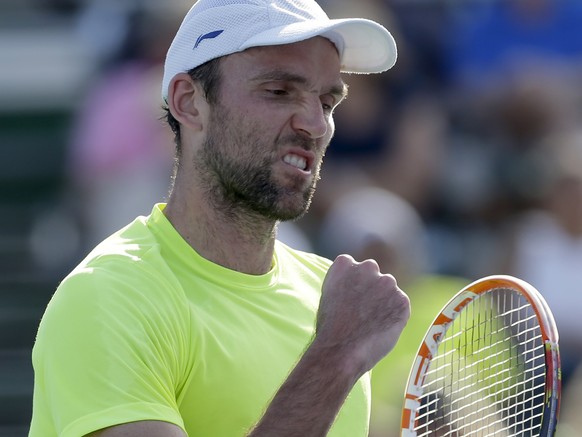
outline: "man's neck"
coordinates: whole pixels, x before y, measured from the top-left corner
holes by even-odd
[[[266,273],[271,269],[274,249],[276,222],[259,217],[252,217],[241,213],[237,215],[223,214],[212,208],[201,199],[188,199],[190,202],[172,195],[164,212],[167,218],[182,237],[201,256],[224,267],[244,273],[257,275]]]

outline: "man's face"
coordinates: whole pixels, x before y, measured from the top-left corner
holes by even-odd
[[[217,207],[228,208],[233,212],[242,210],[253,212],[273,220],[289,220],[301,216],[309,207],[319,175],[323,156],[334,131],[332,112],[345,95],[345,86],[341,79],[339,57],[334,45],[326,39],[318,37],[303,42],[281,46],[255,48],[224,58],[221,65],[222,78],[218,104],[212,105],[205,142],[195,164],[205,181],[209,194]]]

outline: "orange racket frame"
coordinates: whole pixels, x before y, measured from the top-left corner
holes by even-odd
[[[496,289],[509,289],[517,291],[529,302],[537,317],[545,350],[546,381],[545,386],[544,409],[540,436],[550,436],[554,434],[559,413],[561,385],[560,360],[558,344],[559,336],[552,312],[541,294],[530,284],[520,279],[506,275],[496,275],[482,278],[470,284],[455,295],[442,309],[429,328],[414,360],[406,388],[401,423],[401,436],[406,437],[417,436],[415,429],[418,410],[420,406],[420,398],[423,394],[423,384],[432,359],[436,354],[440,344],[451,324],[469,303],[484,294]]]

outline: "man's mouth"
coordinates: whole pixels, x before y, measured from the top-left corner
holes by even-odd
[[[282,158],[285,163],[290,165],[301,170],[306,171],[307,169],[307,160],[303,157],[290,153],[291,154],[287,154]]]

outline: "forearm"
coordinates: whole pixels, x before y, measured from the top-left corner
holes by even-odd
[[[336,347],[330,348],[314,343],[307,350],[299,362],[275,396],[260,421],[247,437],[260,437],[269,436],[283,437],[290,436],[315,437],[325,436],[332,425],[340,409],[351,389],[364,371],[342,357],[342,352]]]

